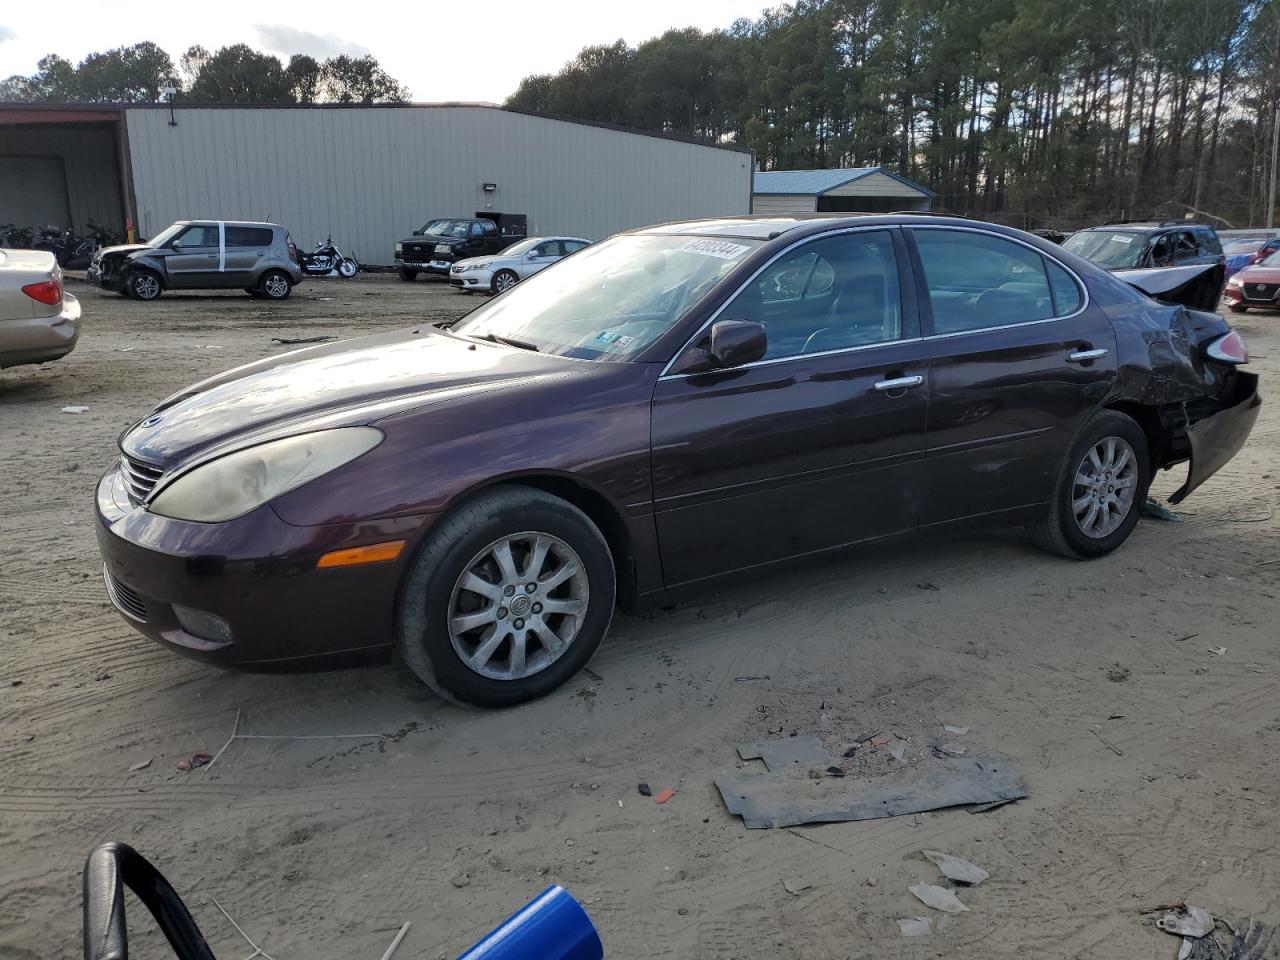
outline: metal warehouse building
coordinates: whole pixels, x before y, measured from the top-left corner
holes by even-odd
[[[926,187],[878,167],[844,169],[757,172],[754,177],[753,208],[756,213],[778,215],[825,213],[914,211],[930,209],[934,193]]]
[[[141,236],[153,236],[175,220],[190,218],[271,220],[288,226],[297,244],[308,247],[329,235],[364,264],[391,264],[394,243],[431,218],[489,212],[527,215],[529,234],[565,234],[597,239],[617,231],[666,220],[746,213],[751,210],[752,154],[746,150],[526,114],[488,105],[167,106],[75,107],[0,103],[0,223],[67,226],[84,233],[90,219],[123,233],[131,227]]]

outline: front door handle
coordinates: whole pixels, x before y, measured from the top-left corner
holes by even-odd
[[[924,377],[920,375],[915,375],[884,380],[874,383],[874,390],[881,392],[887,392],[910,389],[922,385],[924,381]]]
[[[1089,349],[1076,351],[1068,355],[1068,361],[1074,363],[1085,363],[1100,359],[1106,356],[1109,352],[1105,349]]]

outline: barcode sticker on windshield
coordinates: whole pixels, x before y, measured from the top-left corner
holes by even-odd
[[[1116,234],[1111,236],[1110,239],[1113,242],[1118,242],[1128,244],[1132,242],[1133,238],[1130,236]]]
[[[727,260],[735,259],[751,248],[749,246],[730,242],[710,239],[702,238],[689,240],[676,249],[682,251],[695,253]]]

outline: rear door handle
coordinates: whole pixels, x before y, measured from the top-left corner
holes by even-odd
[[[874,383],[874,390],[881,392],[887,392],[910,389],[922,385],[924,381],[924,377],[920,375],[915,375],[884,380]]]
[[[1073,352],[1067,356],[1068,361],[1074,363],[1085,363],[1105,357],[1109,352],[1105,349],[1087,349]]]

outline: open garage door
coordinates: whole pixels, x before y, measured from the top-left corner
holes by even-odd
[[[21,226],[28,225],[38,228],[49,226],[63,226],[72,223],[65,167],[61,157],[0,155],[0,224],[11,223]]]

